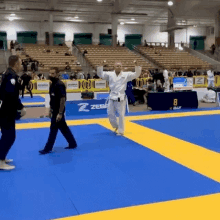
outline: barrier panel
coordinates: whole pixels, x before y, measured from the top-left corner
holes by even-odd
[[[99,80],[93,79],[86,80],[84,79],[81,79],[77,80],[62,80],[64,83],[66,87],[68,93],[79,93],[88,91],[89,92],[109,92],[109,83],[105,80],[97,79]],[[39,81],[35,80],[32,80],[29,85],[30,89],[31,89],[33,94],[40,94],[49,93],[49,89],[51,84],[51,81],[47,80],[43,80]],[[196,88],[206,88],[208,85],[208,80],[207,76],[194,76],[193,79],[193,87]],[[135,87],[144,88],[147,84],[147,82],[149,78],[138,78],[136,79],[135,80]],[[215,76],[214,82],[216,87],[220,86],[220,76]],[[170,84],[170,85],[174,82],[172,77],[169,78]],[[28,93],[27,89],[26,91],[25,89],[25,93]]]
[[[107,110],[108,104],[106,104],[106,99],[102,99],[100,100],[85,100],[77,101],[67,101],[66,104],[66,116],[71,116],[78,115],[76,116],[83,115],[107,115]]]
[[[192,87],[197,88],[203,88],[207,87],[207,77],[203,76],[195,76],[193,77],[194,79],[194,86]]]

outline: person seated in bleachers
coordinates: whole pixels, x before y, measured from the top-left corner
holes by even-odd
[[[187,77],[193,77],[193,74],[190,69],[187,73]]]
[[[68,80],[70,77],[68,73],[64,73],[64,75],[63,73],[61,78],[65,80]]]
[[[201,102],[210,103],[215,103],[216,101],[216,92],[211,89],[213,88],[209,87],[208,87],[206,92],[201,101]]]
[[[86,50],[85,49],[82,55],[85,56],[85,54],[88,54],[88,51]]]
[[[66,62],[66,65],[65,70],[67,71],[71,71],[71,66],[70,68],[69,62]]]
[[[96,72],[95,75],[94,74],[93,79],[100,79],[98,75],[97,74]]]
[[[43,73],[39,73],[38,76],[39,80],[46,80],[46,78]]]
[[[76,73],[71,73],[70,78],[70,80],[77,80],[77,73],[75,72]]]
[[[184,76],[183,75],[183,74],[180,70],[178,73],[179,78],[180,77]]]
[[[80,71],[79,73],[78,71],[77,78],[78,79],[85,79],[84,73]]]
[[[31,76],[32,78],[32,80],[39,80],[39,78],[35,72],[32,72]]]
[[[92,78],[91,77],[90,73],[89,72],[87,75],[87,80]]]

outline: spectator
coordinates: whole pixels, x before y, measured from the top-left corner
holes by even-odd
[[[27,68],[28,64],[26,60],[22,60],[23,71],[26,72],[27,72]]]
[[[85,77],[83,73],[84,72],[79,72],[77,76],[77,79],[85,79]]]
[[[14,44],[12,40],[10,43],[10,47],[11,53],[14,48]]]
[[[162,83],[160,82],[158,82],[157,88],[157,92],[164,92],[164,88],[162,87]]]
[[[40,73],[39,75],[38,73],[39,80],[46,80],[45,76],[43,75],[45,74]]]
[[[84,50],[83,55],[84,57],[86,53],[87,54],[88,54],[87,50]]]
[[[214,82],[214,74],[213,70],[215,69],[211,68],[211,70],[207,71],[208,79],[208,87],[215,87]]]
[[[91,77],[90,73],[89,72],[87,75],[87,80],[92,78]]]
[[[93,79],[99,79],[99,77],[96,72],[95,75],[94,74]]]
[[[196,50],[197,46],[197,41],[195,39],[194,44],[194,50]]]
[[[70,78],[70,80],[77,80],[77,73],[71,73]]]
[[[135,100],[136,102],[133,92],[133,87],[132,89],[133,86],[131,81],[129,82],[127,82],[127,88],[125,92],[127,96],[129,104],[133,104],[134,107],[136,104]]]
[[[120,42],[118,40],[117,46],[120,46]]]
[[[65,70],[67,71],[71,71],[71,66],[70,68],[69,62],[66,62],[66,65]]]
[[[214,44],[211,46],[212,53],[214,56],[215,50],[216,48]]]
[[[193,77],[193,74],[190,69],[187,73],[187,77]]]
[[[35,62],[35,71],[38,71],[39,62],[37,60],[33,61]]]
[[[36,71],[35,62],[32,62],[31,67],[31,69],[34,73]]]
[[[33,72],[32,75],[32,80],[39,80],[39,78],[35,72]]]

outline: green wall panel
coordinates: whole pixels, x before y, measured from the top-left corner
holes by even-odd
[[[75,45],[82,44],[92,44],[92,34],[90,33],[80,33],[78,34],[74,34],[74,39]]]
[[[125,46],[129,48],[131,50],[133,50],[133,46],[132,45],[138,46],[136,45],[141,45],[142,35],[138,34],[131,34],[129,35],[125,35]]]

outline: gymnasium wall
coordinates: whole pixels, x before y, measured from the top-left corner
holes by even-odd
[[[112,29],[110,24],[103,25],[101,24],[86,24],[76,23],[54,22],[54,32],[65,32],[65,41],[70,43],[73,39],[73,33],[93,33],[93,43],[99,43],[99,33],[107,33],[108,29]],[[45,34],[49,29],[49,22],[27,22],[15,21],[11,22],[9,21],[7,22],[0,22],[0,31],[6,31],[7,35],[8,41],[17,39],[17,35],[16,32],[21,31],[38,31],[38,42],[43,43],[45,42]],[[143,34],[142,42],[146,39],[149,42],[167,42],[168,33],[164,32],[160,32],[160,26],[136,25],[118,25],[118,39],[120,42],[124,42],[124,38],[125,34]],[[188,28],[187,38],[189,43],[190,35],[195,36],[206,36],[206,28]],[[186,42],[186,30],[178,30],[175,34],[175,42],[182,42],[180,41]]]
[[[175,31],[175,42],[181,43],[180,42],[182,41],[184,43],[189,43],[190,41],[190,36],[206,36],[206,27],[188,27],[186,31],[186,29],[178,30]]]

